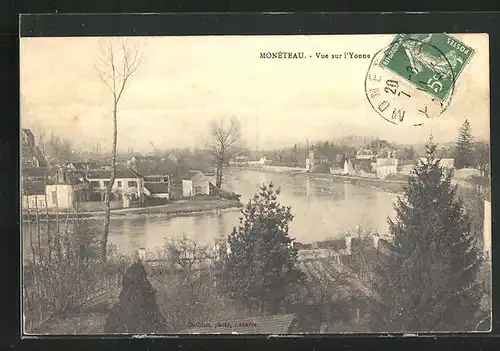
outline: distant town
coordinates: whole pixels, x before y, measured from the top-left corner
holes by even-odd
[[[54,136],[42,146],[37,144],[35,134],[29,129],[22,129],[22,185],[23,193],[22,210],[49,209],[64,211],[74,210],[77,203],[79,212],[97,212],[102,210],[106,190],[111,178],[110,160],[99,153],[76,153],[69,144]],[[422,147],[400,146],[375,138],[370,141],[365,137],[351,137],[335,142],[328,141],[295,145],[289,148],[262,152],[242,149],[226,161],[228,167],[271,169],[285,171],[297,171],[306,173],[335,175],[386,181],[406,182],[416,159],[426,156]],[[130,150],[117,156],[116,177],[111,195],[112,209],[137,208],[165,204],[180,199],[199,198],[220,195],[226,198],[237,198],[227,190],[217,188],[214,179],[216,169],[211,150],[193,150],[185,149],[154,153],[147,155],[135,154]],[[488,172],[489,162],[486,152],[478,151],[474,167],[456,171],[455,179],[464,179],[471,176],[481,176]],[[440,146],[441,164],[445,169],[451,170],[456,168],[453,152],[453,142]]]

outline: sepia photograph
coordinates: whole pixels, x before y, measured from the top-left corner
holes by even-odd
[[[483,33],[392,34],[358,35],[236,35],[117,37],[20,37],[20,153],[22,328],[24,336],[61,335],[119,335],[416,333],[489,332],[492,324],[489,36]]]

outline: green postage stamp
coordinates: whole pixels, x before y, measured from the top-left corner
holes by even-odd
[[[433,34],[400,34],[396,35],[392,43],[381,60],[381,65],[412,83],[416,86],[439,100],[445,100],[453,91],[455,82],[456,82],[463,70],[474,54],[474,50],[459,40],[449,35],[441,33]]]
[[[369,67],[365,80],[365,90],[367,99],[376,113],[392,124],[408,124],[416,126],[422,125],[432,118],[439,116],[447,110],[456,92],[457,82],[474,55],[475,49],[450,35],[441,33],[432,34],[396,34],[388,46],[375,54]]]

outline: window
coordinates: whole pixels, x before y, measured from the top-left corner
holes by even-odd
[[[122,187],[122,181],[117,181],[117,187],[120,188]]]
[[[137,187],[137,181],[128,181],[128,187]]]
[[[98,181],[91,181],[90,183],[92,187],[99,188],[100,186],[100,182]]]
[[[38,200],[38,206],[40,207],[44,207],[44,201],[42,200]]]
[[[57,203],[57,195],[56,191],[52,191],[51,193],[52,199],[52,203],[55,204]]]
[[[110,181],[104,181],[104,187],[108,187],[110,183]]]

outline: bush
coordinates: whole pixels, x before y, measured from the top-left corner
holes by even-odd
[[[85,235],[81,232],[77,217],[67,218],[64,225],[51,222],[42,222],[38,216],[34,215],[36,223],[28,222],[22,224],[27,227],[29,246],[24,250],[23,279],[23,310],[25,318],[25,332],[32,333],[39,332],[47,320],[70,311],[78,311],[101,292],[111,290],[116,287],[117,278],[123,274],[127,258],[117,254],[114,248],[110,246],[110,258],[104,263],[88,254],[88,249],[92,244],[84,241]]]
[[[183,236],[167,242],[161,250],[151,255],[151,259],[161,259],[160,263],[151,268],[147,267],[148,271],[155,272],[159,274],[151,274],[151,283],[158,289],[157,302],[161,312],[165,317],[169,330],[175,332],[192,327],[196,324],[211,323],[221,320],[232,319],[239,315],[249,317],[248,311],[225,297],[219,290],[219,285],[216,280],[217,264],[216,252],[206,247],[198,245],[193,241]]]
[[[104,328],[104,333],[157,333],[166,332],[166,324],[164,318],[159,311],[155,297],[156,293],[149,281],[143,265],[140,261],[132,264],[127,270],[122,280],[122,290],[119,297],[119,302],[113,306],[108,315]]]

